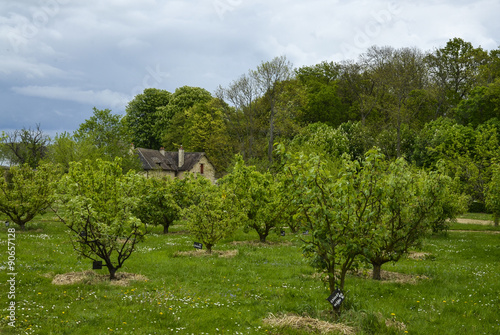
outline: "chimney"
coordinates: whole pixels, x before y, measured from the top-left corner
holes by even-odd
[[[160,153],[164,156],[165,156],[165,152],[164,147],[161,147],[160,149]]]
[[[178,166],[179,168],[183,166],[184,164],[184,151],[182,145],[181,145],[179,149]]]

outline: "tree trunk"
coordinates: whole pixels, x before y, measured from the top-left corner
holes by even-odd
[[[169,229],[169,224],[164,224],[163,227],[163,234],[167,234]]]
[[[212,252],[212,246],[214,245],[210,244],[206,244],[206,252],[209,254],[213,253]]]
[[[274,142],[274,108],[275,107],[271,106],[270,126],[270,134],[268,146],[268,157],[269,163],[272,163],[273,159],[272,154]]]
[[[494,226],[499,226],[499,220],[500,222],[499,218],[500,220],[500,215],[496,214],[494,214]]]
[[[110,280],[116,280],[116,274],[115,276],[117,269],[110,265],[107,265],[110,276]]]
[[[377,280],[381,280],[381,268],[382,264],[378,264],[372,263],[373,267],[372,279]]]

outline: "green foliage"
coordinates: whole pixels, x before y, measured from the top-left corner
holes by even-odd
[[[470,124],[475,127],[493,118],[500,118],[500,78],[486,86],[477,86],[471,90],[470,95],[465,99],[460,101],[455,111],[456,118],[460,123],[465,125]]]
[[[146,88],[143,93],[136,95],[128,104],[126,108],[126,115],[124,119],[125,124],[131,133],[132,141],[136,147],[152,149],[159,149],[161,146],[161,134],[163,134],[164,126],[162,119],[157,115],[157,109],[168,105],[172,95],[169,91],[152,88]]]
[[[372,244],[364,250],[363,255],[374,267],[373,274],[373,279],[380,279],[381,266],[388,262],[396,262],[411,248],[416,247],[428,231],[438,232],[447,229],[450,221],[455,220],[457,215],[465,211],[466,198],[452,192],[452,180],[440,171],[427,172],[423,171],[414,172],[403,159],[399,159],[389,164],[387,168],[381,167],[384,171],[378,182],[378,191],[373,194],[374,201],[369,203],[366,210],[374,210],[370,207],[375,207],[376,216],[370,219],[372,223],[372,229],[375,233],[372,238]],[[360,192],[366,189],[370,189],[372,185],[366,185]],[[377,182],[376,178],[370,177],[371,183]]]
[[[163,226],[163,234],[168,233],[169,227],[176,221],[181,219],[181,211],[186,202],[186,180],[167,178],[148,178],[143,189],[144,196],[142,196],[135,213],[140,220],[146,224]]]
[[[336,127],[348,120],[348,106],[343,103],[339,94],[337,80],[339,76],[340,66],[332,62],[323,62],[313,66],[305,66],[296,70],[296,75],[301,84],[305,86],[305,101],[302,107],[301,117],[300,118],[302,122],[307,124],[312,123],[321,122],[333,127]]]
[[[186,151],[199,152],[205,152],[219,174],[227,169],[231,161],[233,150],[231,143],[231,139],[228,134],[223,113],[220,106],[221,102],[217,99],[213,99],[205,103],[199,103],[188,109],[185,114],[186,118],[181,139],[181,143]]]
[[[493,168],[493,174],[491,180],[487,186],[486,197],[486,203],[487,209],[493,213],[494,222],[495,226],[499,226],[500,216],[500,165],[496,164]]]
[[[177,88],[171,97],[169,104],[158,109],[155,116],[159,119],[160,131],[159,135],[161,139],[162,146],[164,146],[166,150],[177,150],[183,143],[185,134],[184,133],[186,126],[185,124],[188,118],[187,112],[189,109],[197,104],[201,104],[208,103],[212,98],[211,94],[203,88],[186,86]]]
[[[2,175],[0,178],[0,212],[6,215],[15,223],[19,225],[21,229],[25,229],[25,225],[37,215],[43,212],[55,202],[55,184],[61,174],[58,166],[51,164],[41,163],[35,170],[27,164],[20,166],[11,167],[10,170],[2,170]]]
[[[331,159],[339,159],[344,153],[348,153],[350,144],[348,137],[340,127],[336,129],[321,123],[313,123],[315,124],[310,124],[301,131],[290,143],[292,150],[296,151],[300,151],[308,153],[313,153],[327,157]]]
[[[120,159],[116,159],[112,162],[99,159],[95,161],[71,162],[68,174],[64,176],[59,185],[60,200],[64,210],[58,212],[59,219],[71,230],[70,236],[73,247],[79,256],[94,260],[101,259],[105,262],[110,274],[110,279],[115,279],[115,273],[131,255],[136,248],[136,244],[142,241],[147,232],[146,225],[133,215],[142,195],[144,178],[132,172],[123,175]]]
[[[66,135],[58,138],[54,145],[56,155],[64,160],[61,154],[68,153],[69,157],[76,156],[73,161],[80,161],[84,159],[88,159],[92,160],[99,159],[112,161],[116,158],[120,158],[122,163],[122,168],[125,172],[131,170],[138,170],[142,167],[139,158],[130,152],[132,139],[128,128],[124,125],[122,117],[117,114],[112,114],[109,109],[99,110],[93,107],[94,115],[80,125],[74,134],[73,138],[75,143],[71,144],[70,140]],[[69,152],[72,148],[73,152]],[[65,162],[67,164],[68,157]]]
[[[441,118],[427,124],[416,139],[414,157],[417,165],[435,169],[440,160],[444,161],[446,168],[446,173],[455,180],[459,191],[465,193],[470,196],[470,201],[484,202],[484,188],[491,178],[491,164],[497,161],[500,154],[500,145],[497,126],[493,121],[480,125],[476,130],[470,126],[460,125],[450,119]]]
[[[25,128],[6,133],[2,131],[2,135],[0,138],[0,159],[3,160],[8,161],[10,165],[20,165],[27,164],[33,169],[37,167],[41,160],[45,158],[47,151],[47,147],[50,142],[50,137],[43,133],[38,123],[35,129],[29,128]]]
[[[284,187],[281,175],[273,175],[269,172],[258,172],[254,166],[246,166],[242,156],[238,155],[232,172],[219,181],[227,189],[235,195],[242,213],[246,216],[242,224],[246,231],[253,229],[258,233],[261,242],[266,242],[267,237],[272,230],[278,230],[286,225],[291,218],[292,214],[291,200],[284,191]]]
[[[426,57],[426,63],[428,64],[432,77],[433,82],[437,89],[438,101],[440,105],[440,115],[443,115],[452,108],[457,106],[461,100],[467,97],[477,83],[480,72],[481,66],[487,62],[488,54],[481,47],[474,48],[471,43],[458,38],[452,38],[444,47],[437,49]]]
[[[187,226],[191,233],[197,240],[205,245],[208,254],[212,252],[212,247],[217,244],[220,240],[232,235],[236,230],[243,217],[242,213],[238,207],[235,195],[224,188],[213,184],[205,178],[198,178],[191,176],[189,180],[189,189],[188,193],[193,203],[190,207],[186,208],[181,214],[187,223]]]

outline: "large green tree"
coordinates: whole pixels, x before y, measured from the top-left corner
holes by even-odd
[[[348,116],[349,109],[348,105],[344,104],[338,92],[338,79],[340,75],[340,65],[332,62],[323,62],[312,66],[305,66],[295,70],[296,76],[299,81],[305,88],[305,96],[300,116],[300,120],[305,123],[310,123],[321,122],[336,127],[344,122],[348,121],[349,115]]]
[[[78,156],[81,158],[77,161],[84,159],[95,159],[99,158],[105,160],[112,161],[116,158],[120,158],[122,163],[122,168],[126,171],[132,169],[136,170],[140,169],[140,162],[137,156],[130,153],[132,137],[128,127],[124,125],[122,116],[117,114],[112,114],[110,109],[100,110],[94,107],[92,116],[83,122],[75,132],[73,137],[80,151]]]
[[[109,271],[110,279],[116,279],[116,272],[132,254],[136,249],[137,243],[141,242],[147,232],[146,225],[134,215],[143,193],[144,178],[130,171],[125,175],[122,170],[120,159],[118,158],[113,161],[95,160],[96,161],[87,160],[80,162],[71,162],[69,171],[59,183],[59,198],[62,208],[56,212],[59,218],[71,231],[70,237],[74,249],[80,257],[88,258],[95,261],[102,260]]]
[[[171,97],[169,104],[157,109],[157,117],[159,118],[162,129],[161,136],[161,142],[163,147],[167,150],[177,150],[180,146],[185,144],[183,142],[185,134],[186,123],[188,119],[187,111],[197,104],[202,104],[207,103],[212,100],[211,94],[205,89],[197,87],[183,86],[184,87],[177,88]]]
[[[150,88],[146,88],[144,92],[135,96],[128,104],[126,108],[126,114],[124,121],[131,133],[132,137],[132,143],[137,147],[153,149],[159,149],[161,145],[161,136],[163,133],[163,125],[162,120],[157,113],[157,109],[168,105],[172,94],[165,90]]]
[[[56,181],[59,179],[61,172],[57,165],[42,163],[35,170],[27,164],[11,167],[10,170],[2,170],[3,174],[0,178],[0,212],[6,215],[15,223],[19,225],[21,229],[25,229],[25,225],[37,215],[43,212],[53,204],[56,199],[55,195]]]
[[[437,49],[426,57],[426,62],[429,67],[433,84],[438,98],[437,103],[436,112],[438,116],[449,116],[449,111],[458,105],[462,99],[466,98],[479,81],[481,66],[487,62],[489,54],[480,47],[476,48],[469,42],[467,42],[460,38],[453,38],[447,42],[446,46]]]

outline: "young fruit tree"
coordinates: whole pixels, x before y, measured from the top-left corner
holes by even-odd
[[[185,189],[187,185],[185,180],[174,179],[168,178],[153,178],[147,179],[144,190],[144,195],[141,199],[137,207],[135,212],[138,218],[143,222],[152,225],[159,225],[163,226],[163,234],[168,233],[170,226],[176,221],[181,219],[181,212],[187,201]]]
[[[374,233],[371,244],[364,249],[363,256],[373,267],[372,277],[377,280],[381,279],[381,266],[388,262],[396,262],[404,255],[408,253],[409,249],[418,245],[423,236],[438,226],[442,226],[444,221],[453,220],[465,209],[465,197],[453,193],[451,189],[452,179],[439,171],[433,171],[428,173],[424,171],[415,171],[408,165],[404,159],[399,159],[389,164],[384,170],[380,185],[380,192],[375,195],[377,199],[376,203],[381,204],[380,213],[371,222],[371,228]]]
[[[235,195],[220,186],[212,184],[208,179],[201,177],[191,177],[189,183],[190,187],[189,194],[193,204],[189,207],[183,210],[183,216],[187,223],[187,227],[197,240],[205,246],[208,254],[212,252],[212,247],[221,240],[233,234],[241,221],[244,219],[237,205]]]
[[[226,187],[235,195],[242,212],[246,216],[242,222],[243,227],[246,232],[253,228],[258,234],[261,243],[265,243],[267,237],[271,231],[281,228],[291,218],[290,207],[290,198],[287,198],[283,190],[284,186],[278,175],[273,175],[269,172],[262,173],[256,170],[255,166],[246,166],[242,156],[237,155],[235,165],[232,172],[224,177],[221,182]]]
[[[0,212],[8,216],[12,221],[20,226],[24,231],[26,223],[30,221],[37,215],[43,213],[46,209],[50,207],[55,200],[55,184],[60,175],[60,171],[59,167],[52,164],[40,164],[35,170],[27,164],[11,167],[10,170],[5,170],[0,178]]]
[[[384,157],[377,151],[369,151],[362,162],[344,158],[342,165],[338,171],[332,170],[317,156],[313,154],[307,157],[301,154],[287,159],[287,169],[296,186],[294,196],[304,221],[303,228],[310,232],[302,237],[304,254],[315,268],[327,271],[330,294],[338,288],[343,291],[347,272],[355,267],[364,248],[370,245],[374,233],[371,229],[371,222],[381,215],[382,204],[378,203],[376,195],[380,192],[382,171],[380,162]],[[334,312],[338,314],[340,309],[334,307]]]
[[[132,172],[123,175],[120,159],[116,159],[112,162],[99,160],[94,161],[72,162],[68,173],[61,181],[59,185],[60,199],[63,209],[56,212],[62,222],[69,228],[71,241],[74,249],[80,257],[88,258],[95,261],[102,260],[108,269],[111,280],[116,279],[115,273],[133,253],[137,244],[142,241],[147,232],[146,225],[139,220],[133,213],[142,195],[144,178]]]

